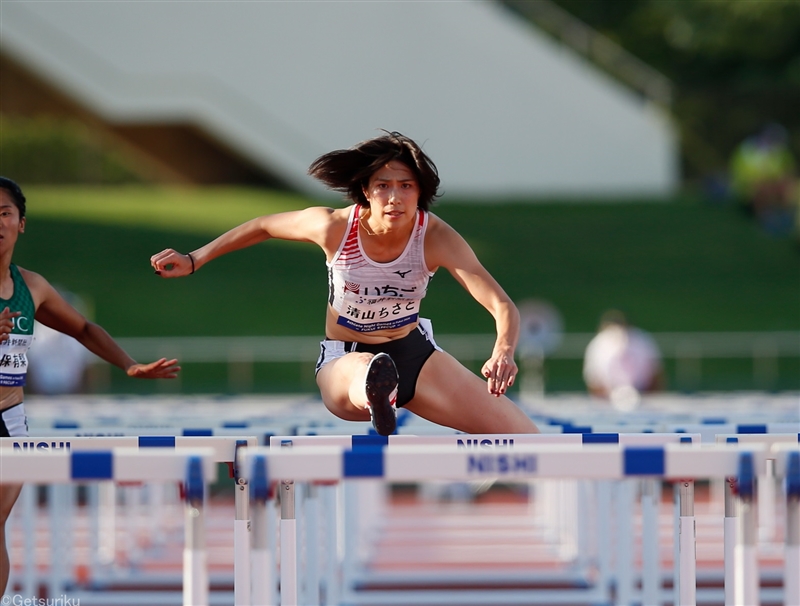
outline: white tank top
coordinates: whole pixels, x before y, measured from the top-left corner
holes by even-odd
[[[327,263],[329,278],[329,303],[338,314],[337,323],[357,332],[369,332],[398,328],[418,321],[420,301],[425,295],[429,281],[434,274],[428,270],[424,257],[424,241],[428,220],[427,212],[417,210],[415,226],[404,251],[397,259],[387,263],[378,263],[368,258],[362,247],[358,229],[360,206],[354,205],[350,213],[346,234],[338,250],[331,261]]]

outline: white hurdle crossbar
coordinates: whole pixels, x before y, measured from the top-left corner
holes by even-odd
[[[745,502],[749,495],[747,488],[757,475],[764,475],[767,459],[776,459],[776,476],[786,478],[789,515],[794,517],[797,503],[800,445],[777,445],[771,448],[757,443],[743,447],[736,444],[698,446],[682,444],[667,444],[662,446],[607,444],[516,444],[514,450],[477,452],[445,446],[409,446],[346,448],[335,446],[272,449],[258,448],[244,452],[244,468],[253,485],[263,486],[286,480],[308,482],[371,478],[399,482],[434,480],[468,481],[498,478],[508,481],[542,478],[603,479],[658,478],[676,480],[692,480],[719,477],[736,477],[741,501]],[[747,515],[741,516],[745,529],[738,536],[736,565],[737,603],[758,604],[758,585],[752,582],[753,574],[748,562],[751,556],[746,537],[752,535],[756,520]],[[694,600],[695,578],[680,578],[679,604],[689,604]],[[682,561],[695,558],[694,545],[688,542],[680,548]],[[787,537],[788,560],[796,559],[795,539]],[[787,577],[786,604],[795,604],[791,578]],[[680,574],[691,574],[694,565],[688,563],[679,567]]]
[[[0,477],[3,483],[68,484],[106,481],[123,482],[184,482],[186,492],[184,564],[183,606],[208,606],[208,581],[203,510],[206,485],[215,479],[216,472],[213,461],[213,450],[206,448],[184,449],[179,450],[126,448],[45,451],[16,449],[3,448],[0,458]],[[2,441],[15,440],[3,437]]]
[[[404,446],[440,446],[469,451],[507,450],[524,445],[537,445],[548,444],[571,445],[615,443],[625,446],[663,445],[670,443],[700,443],[700,434],[669,433],[582,433],[518,434],[453,434],[442,435],[392,435],[384,437],[373,434],[363,435],[330,435],[274,436],[270,437],[270,447],[276,447],[290,445],[294,447],[319,446],[335,446],[347,448],[375,447],[386,446],[393,448]]]

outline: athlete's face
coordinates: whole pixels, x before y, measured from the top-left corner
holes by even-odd
[[[0,188],[0,254],[6,254],[12,252],[16,243],[18,235],[24,232],[25,219],[20,217],[19,210],[15,204],[10,194],[4,189]]]
[[[397,224],[407,221],[413,221],[417,207],[420,192],[417,180],[413,172],[404,164],[398,161],[391,161],[372,174],[364,194],[370,205],[371,215],[379,220],[392,224]]]

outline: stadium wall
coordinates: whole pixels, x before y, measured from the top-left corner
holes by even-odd
[[[447,199],[620,198],[669,196],[679,183],[677,136],[666,112],[592,66],[588,61],[533,28],[496,2],[269,2],[265,3],[95,2],[2,3],[0,25],[0,52],[64,96],[140,147],[162,153],[159,162],[170,162],[158,129],[173,128],[239,159],[249,175],[260,172],[311,196],[324,193],[305,175],[308,164],[321,153],[376,135],[380,128],[400,131],[422,142],[439,167]],[[197,183],[196,163],[183,161],[168,168]]]

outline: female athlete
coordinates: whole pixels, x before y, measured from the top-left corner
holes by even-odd
[[[26,381],[27,367],[27,352],[34,337],[34,320],[74,338],[100,358],[126,371],[128,376],[136,378],[175,378],[180,368],[175,360],[162,359],[149,364],[138,364],[118,345],[102,327],[90,322],[64,300],[55,289],[41,275],[17,266],[11,262],[18,236],[25,231],[26,200],[19,186],[12,180],[0,176],[0,437],[25,437],[28,431],[23,402],[23,387]],[[10,567],[5,538],[5,523],[21,490],[21,484],[0,484],[0,594],[4,591],[8,580]]]
[[[428,211],[437,193],[439,178],[435,165],[414,141],[398,133],[388,133],[348,149],[329,152],[312,163],[308,173],[332,189],[346,194],[352,204],[340,209],[319,207],[258,217],[231,230],[202,247],[185,255],[169,248],[151,257],[151,265],[163,279],[187,276],[219,256],[274,238],[314,243],[324,250],[327,260],[329,288],[326,316],[326,333],[315,372],[323,403],[333,414],[345,420],[370,421],[382,436],[395,432],[397,405],[432,422],[470,433],[538,433],[536,425],[505,395],[518,373],[514,353],[518,338],[519,314],[513,302],[482,265],[464,239],[444,221]],[[495,318],[497,337],[490,359],[481,367],[486,383],[436,345],[430,321],[419,316],[420,304],[432,275],[442,266]]]

